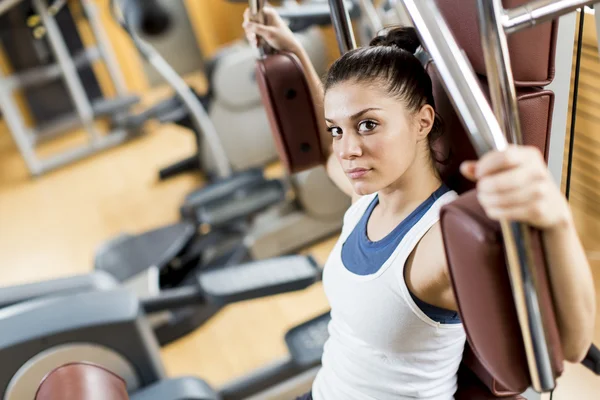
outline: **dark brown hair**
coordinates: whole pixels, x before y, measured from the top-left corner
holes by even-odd
[[[404,102],[408,110],[414,112],[420,110],[423,105],[428,104],[435,110],[431,79],[421,63],[414,54],[420,46],[419,38],[414,28],[408,27],[390,29],[385,35],[378,36],[372,40],[368,46],[355,49],[346,53],[333,63],[326,76],[324,86],[326,91],[337,84],[348,80],[365,81],[376,81],[382,83],[389,94]],[[432,160],[443,163],[448,160],[438,160],[433,149],[433,144],[443,133],[443,121],[436,111],[434,123],[428,137],[429,144]]]

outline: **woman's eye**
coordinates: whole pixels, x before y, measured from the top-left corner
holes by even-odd
[[[342,132],[340,128],[336,127],[329,127],[328,130],[331,133],[332,137],[336,137],[342,134]]]
[[[359,124],[358,129],[359,127],[359,132],[366,132],[371,131],[377,127],[375,126],[379,125],[377,123],[373,121],[367,120],[368,121],[363,121]]]

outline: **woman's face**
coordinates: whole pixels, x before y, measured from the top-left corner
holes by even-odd
[[[413,164],[419,155],[429,154],[427,136],[433,123],[434,113],[431,107],[425,106],[417,113],[412,113],[407,110],[403,102],[391,96],[378,83],[349,81],[338,84],[327,90],[324,101],[325,116],[333,141],[333,149],[345,173],[357,194],[364,195],[373,193],[388,187],[399,180]]]

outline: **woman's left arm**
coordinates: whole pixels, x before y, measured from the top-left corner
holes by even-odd
[[[594,282],[586,255],[575,228],[569,205],[550,175],[540,151],[534,147],[512,145],[506,151],[486,153],[480,160],[466,162],[460,167],[464,176],[477,182],[477,195],[480,203],[490,218],[523,222],[540,229],[543,233],[544,242],[549,268],[549,273],[564,355],[566,360],[573,362],[580,362],[591,345],[596,314]]]

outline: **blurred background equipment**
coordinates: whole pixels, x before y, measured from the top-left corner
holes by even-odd
[[[14,2],[12,7],[5,6],[0,18],[0,40],[12,72],[7,74],[0,69],[0,110],[31,174],[38,175],[107,148],[117,145],[136,134],[136,130],[125,129],[118,122],[140,98],[128,93],[121,71],[103,27],[98,18],[98,12],[92,0],[81,1],[82,14],[75,14],[70,4],[61,1],[49,4],[43,0],[30,1]],[[84,128],[87,135],[87,142],[42,158],[36,154],[36,147],[43,142],[70,131],[78,126]],[[108,71],[115,95],[110,97],[105,96],[92,66],[97,61],[103,62]],[[85,18],[95,40],[95,45],[85,47],[76,25],[76,18]],[[23,94],[28,115],[24,115],[21,106],[15,101],[14,92],[20,89]],[[99,119],[107,120],[109,127],[104,133],[97,123]],[[31,127],[26,122],[27,118],[31,119]]]

